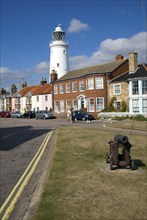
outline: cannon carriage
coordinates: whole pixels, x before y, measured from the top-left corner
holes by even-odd
[[[129,168],[133,170],[135,169],[135,165],[133,160],[131,158],[130,154],[130,150],[132,146],[129,141],[127,136],[123,136],[123,135],[118,134],[114,137],[113,141],[111,140],[108,142],[109,146],[109,153],[106,154],[106,162],[109,163],[110,163],[110,170],[112,170],[116,169],[120,167],[125,168]]]

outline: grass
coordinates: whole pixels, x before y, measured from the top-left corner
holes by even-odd
[[[146,207],[147,203],[146,197],[147,181],[146,177],[147,171],[146,161],[147,146],[146,137],[141,135],[129,135],[129,140],[132,145],[131,154],[132,158],[138,163],[139,169],[134,171],[127,169],[118,169],[114,171],[110,171],[109,164],[106,164],[105,159],[105,154],[109,151],[108,140],[113,139],[116,133],[94,129],[70,126],[57,129],[56,151],[53,164],[43,192],[38,210],[33,220],[113,220],[143,220],[147,219]],[[128,135],[125,132],[124,135]]]
[[[116,126],[114,127],[128,129],[133,130],[137,130],[146,131],[147,133],[147,121],[139,121],[131,120],[115,121],[115,123],[112,119],[112,124],[110,123],[108,123],[108,126],[111,127]]]

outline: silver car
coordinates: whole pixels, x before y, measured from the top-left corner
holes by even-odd
[[[16,111],[11,113],[11,118],[22,118],[23,117],[23,113],[20,112],[20,111]]]
[[[43,119],[52,119],[56,118],[52,113],[44,110],[45,111],[39,111],[35,112],[36,116],[36,119],[40,119],[38,118]]]

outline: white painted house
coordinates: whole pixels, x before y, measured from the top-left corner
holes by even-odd
[[[13,96],[12,101],[13,111],[19,111],[24,112],[29,111],[48,110],[52,109],[52,84],[50,84],[44,83],[46,84],[42,84],[33,86],[28,86],[24,88],[18,92]]]

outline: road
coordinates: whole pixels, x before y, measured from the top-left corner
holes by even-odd
[[[20,179],[24,173],[39,149],[43,142],[51,131],[55,131],[57,127],[62,126],[68,126],[72,124],[64,119],[41,120],[31,119],[1,118],[0,121],[1,127],[1,131],[0,135],[1,139],[0,152],[0,207],[2,207],[5,203],[13,190],[17,185]],[[30,193],[30,189],[33,188],[43,169],[44,161],[48,159],[51,153],[50,149],[52,144],[51,143],[52,139],[49,139],[49,143],[46,144],[45,152],[42,157],[34,173],[29,182],[29,184],[23,192],[15,206],[15,208],[12,212],[9,218],[11,220],[16,220],[21,219],[22,211]],[[73,126],[86,126],[94,128],[103,129],[113,129],[105,127],[102,121],[93,121],[92,123],[80,122],[75,122]],[[6,206],[2,213],[2,217],[9,206],[9,205],[18,192],[19,188],[18,188],[9,202]],[[23,185],[24,179],[19,186]],[[12,210],[9,207],[8,211]]]

